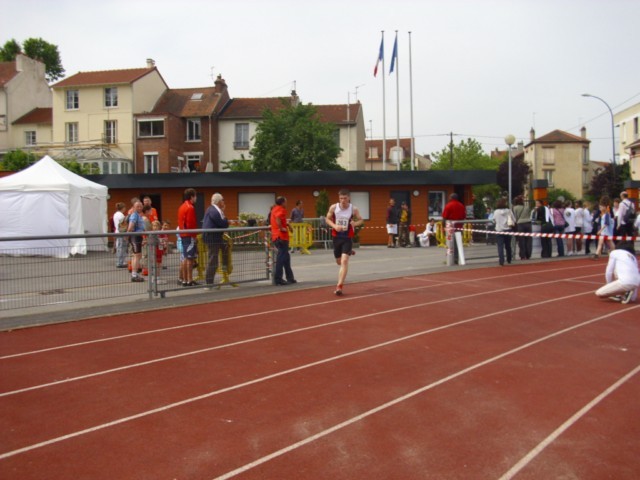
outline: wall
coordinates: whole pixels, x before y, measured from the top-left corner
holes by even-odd
[[[360,234],[361,244],[385,244],[387,237],[385,225],[387,204],[392,192],[404,191],[408,192],[411,204],[412,222],[419,232],[423,231],[428,217],[428,191],[445,191],[447,199],[453,188],[448,185],[437,186],[405,185],[397,187],[381,186],[344,186],[355,192],[368,192],[370,216]],[[295,205],[297,199],[304,201],[305,217],[315,217],[316,197],[312,196],[314,191],[327,190],[330,202],[337,202],[339,187],[325,187],[319,185],[311,187],[301,187],[297,186],[272,188],[268,187],[240,188],[211,187],[197,190],[202,196],[205,210],[209,206],[211,195],[218,191],[224,196],[226,205],[226,216],[230,219],[238,219],[238,199],[240,193],[273,193],[274,197],[281,195],[287,197],[289,212]],[[161,208],[162,220],[169,220],[175,229],[178,209],[182,202],[183,188],[158,188],[152,191],[143,191],[132,189],[120,189],[109,187],[108,213],[112,217],[117,202],[123,202],[129,207],[131,198],[142,194],[159,195]],[[464,187],[465,205],[471,202],[471,187]],[[418,192],[417,196],[412,195],[414,191]]]

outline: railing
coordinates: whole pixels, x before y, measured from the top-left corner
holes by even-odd
[[[200,284],[193,287],[184,287],[177,282],[180,270],[181,256],[175,245],[177,231],[144,231],[144,239],[141,272],[144,282],[131,282],[130,253],[124,254],[125,268],[116,268],[117,254],[114,249],[106,247],[108,238],[123,240],[127,248],[133,233],[114,233],[107,235],[76,235],[72,236],[0,238],[0,311],[65,303],[86,302],[102,299],[141,295],[149,298],[164,297],[171,292],[200,288],[204,286],[208,254],[206,246],[200,242],[197,266],[193,272],[193,279]],[[223,273],[221,269],[224,262],[220,261],[215,286],[219,286],[226,280],[235,284],[268,280],[271,274],[270,237],[266,227],[254,227],[223,230],[189,230],[181,231],[195,233],[223,231],[227,234],[231,260],[230,271]],[[88,243],[102,245],[99,250],[87,249],[86,254],[69,255],[70,250],[80,237]],[[160,256],[158,247],[160,235],[168,235],[170,247]],[[44,241],[51,241],[54,246],[44,246]]]

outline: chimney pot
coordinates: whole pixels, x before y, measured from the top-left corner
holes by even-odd
[[[147,59],[146,60],[147,68],[151,68],[155,67],[155,61],[153,59],[149,58]]]

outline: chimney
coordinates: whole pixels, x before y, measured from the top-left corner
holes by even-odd
[[[295,89],[291,91],[291,105],[294,107],[298,106],[300,101]]]
[[[533,127],[532,127],[530,131],[530,140],[532,143],[535,139],[535,131]]]
[[[583,126],[580,130],[581,137],[586,139],[587,138],[586,133],[586,128]]]
[[[216,93],[221,93],[227,90],[227,86],[226,82],[221,76],[221,74],[219,74],[214,82],[215,88]]]
[[[150,69],[155,67],[155,61],[153,59],[149,58],[145,60],[147,61],[146,62],[147,68],[151,68]]]

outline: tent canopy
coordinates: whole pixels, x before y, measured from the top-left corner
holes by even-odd
[[[77,175],[63,167],[49,156],[46,156],[28,168],[0,180],[0,210],[5,218],[0,223],[0,237],[48,236],[94,234],[107,234],[107,200],[108,188]],[[82,238],[68,239],[43,239],[35,241],[16,241],[0,242],[0,252],[18,255],[46,255],[66,257],[70,254],[86,254],[87,250],[106,250],[106,237],[91,239]]]

